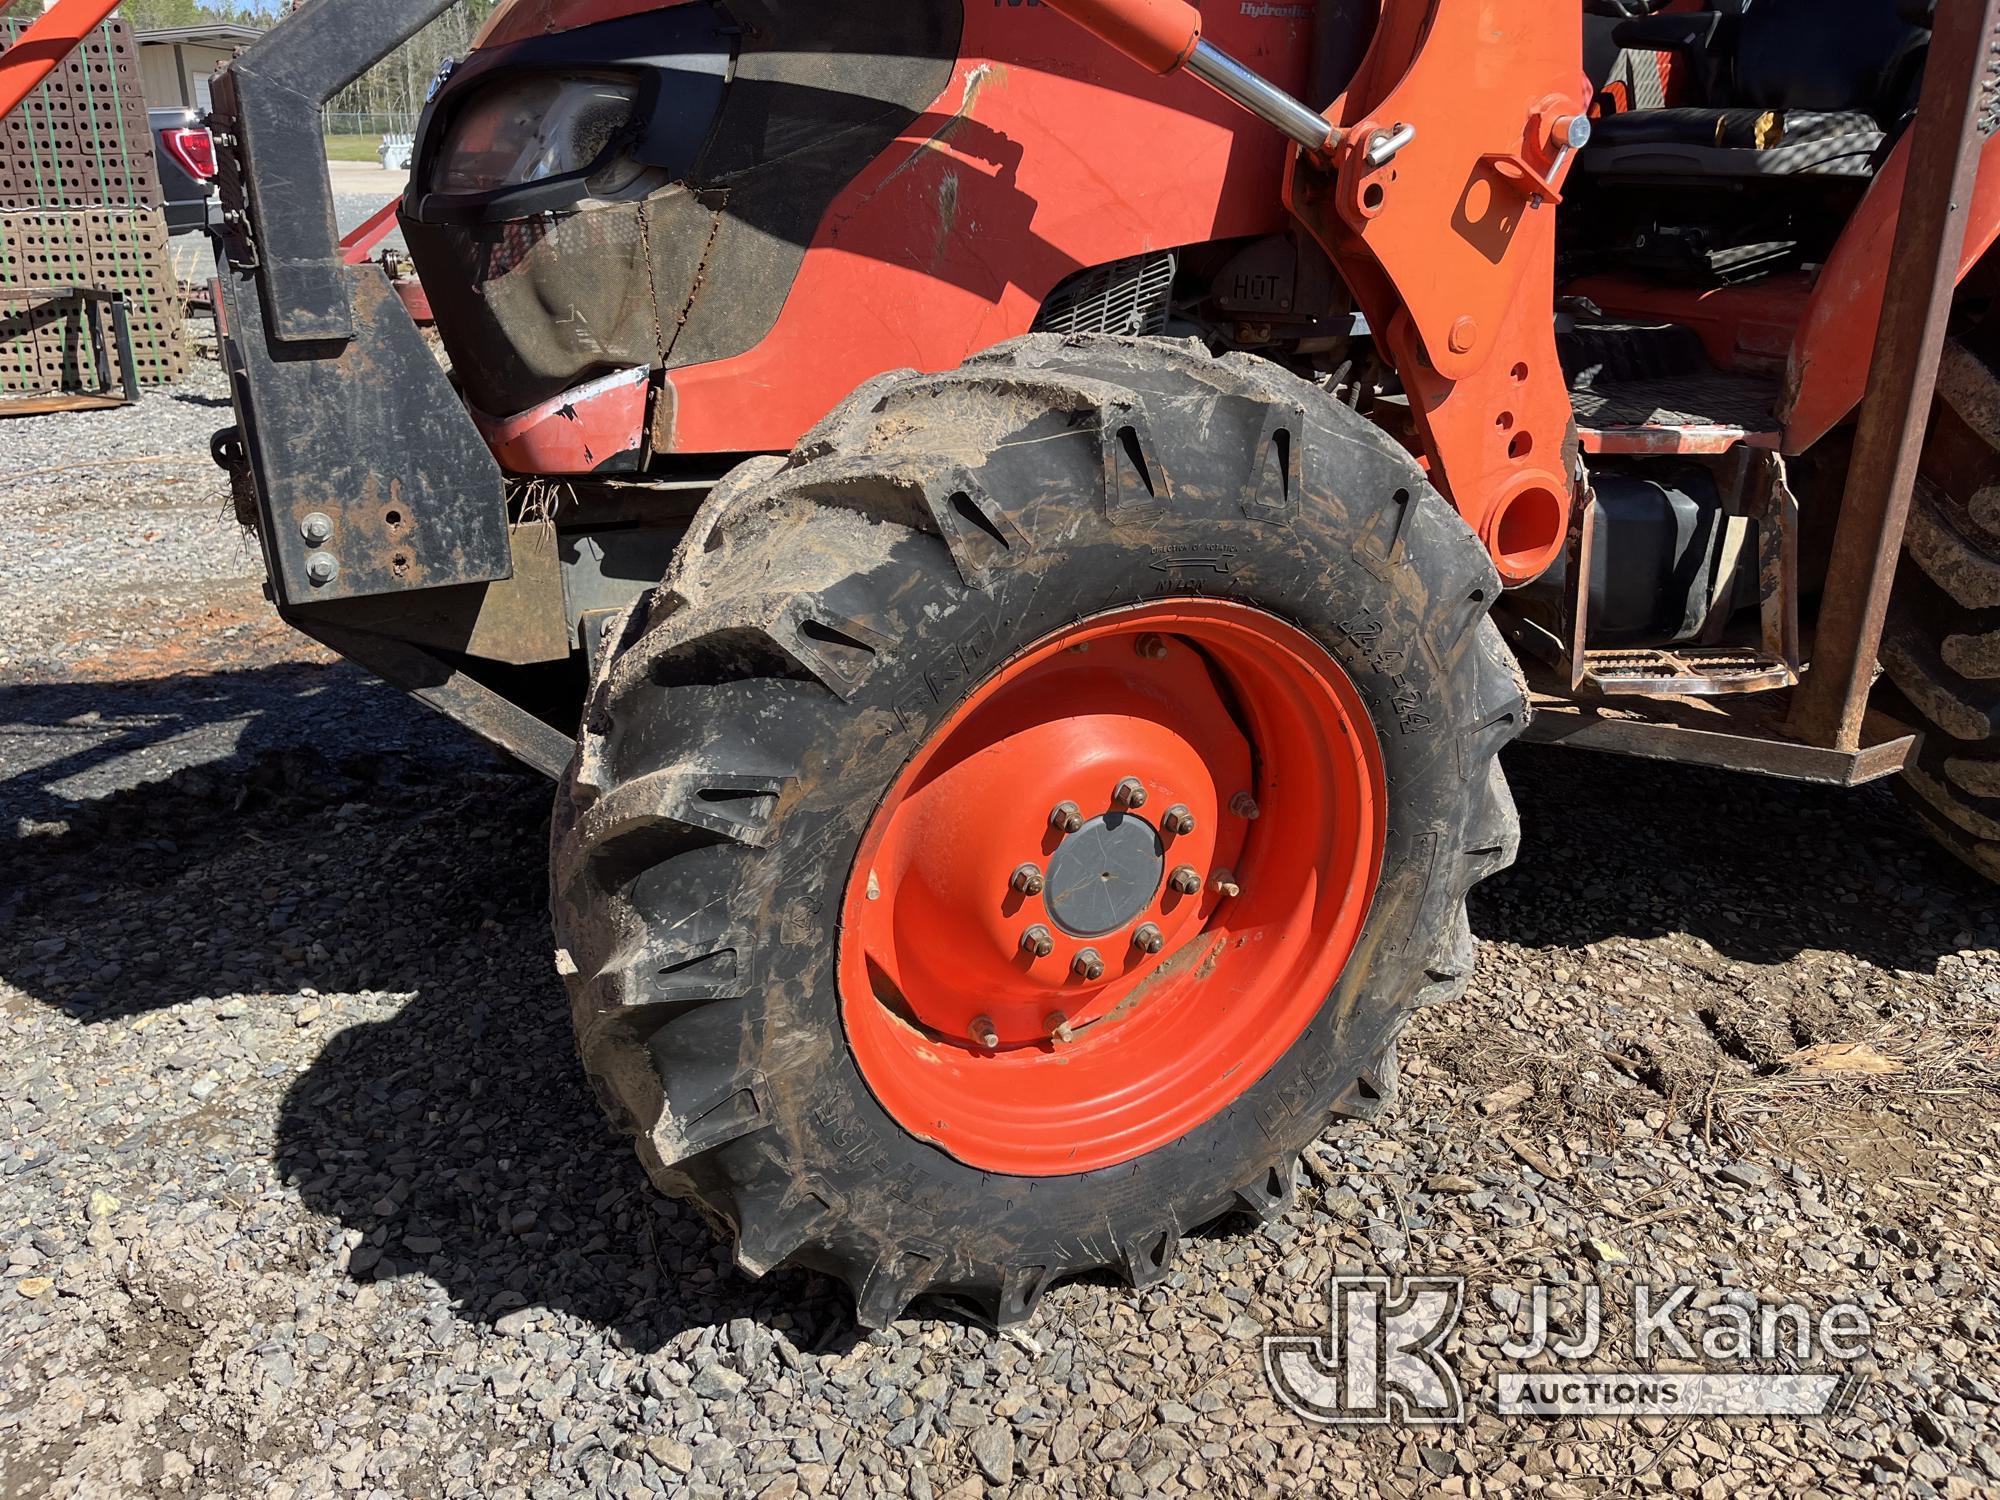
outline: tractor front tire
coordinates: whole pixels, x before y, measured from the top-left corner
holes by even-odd
[[[742,1269],[808,1266],[846,1284],[863,1324],[884,1327],[920,1294],[952,1300],[994,1324],[1022,1320],[1057,1279],[1107,1269],[1138,1286],[1166,1276],[1183,1235],[1235,1212],[1267,1219],[1289,1203],[1297,1153],[1336,1117],[1372,1117],[1394,1092],[1396,1037],[1414,1008],[1460,995],[1473,965],[1465,893],[1514,859],[1518,821],[1496,755],[1525,725],[1524,686],[1489,614],[1499,583],[1482,546],[1395,443],[1316,389],[1263,362],[1161,341],[1036,336],[1004,345],[947,374],[884,376],[839,407],[786,461],[755,460],[712,495],[661,586],[612,630],[554,822],[552,902],[584,1069],[663,1191],[692,1199],[733,1236]]]

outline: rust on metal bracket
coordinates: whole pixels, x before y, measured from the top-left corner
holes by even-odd
[[[547,521],[510,526],[511,576],[503,580],[384,596],[367,596],[329,604],[296,606],[295,624],[306,619],[335,628],[387,635],[417,646],[509,665],[530,665],[567,660],[572,651],[555,526]]]
[[[1913,762],[1921,742],[1917,732],[1881,714],[1868,715],[1861,740],[1853,749],[1841,750],[1802,744],[1785,737],[1777,713],[1761,706],[1767,699],[1739,699],[1723,704],[1664,699],[1623,699],[1615,703],[1583,704],[1559,692],[1531,692],[1534,715],[1521,740],[1844,788],[1857,786],[1897,775]]]

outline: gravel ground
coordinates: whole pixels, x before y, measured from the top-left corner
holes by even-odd
[[[547,787],[274,625],[204,449],[222,394],[208,373],[125,412],[0,423],[0,969],[0,1494],[619,1496],[1373,1494],[1986,1494],[1999,1492],[2000,901],[1923,841],[1885,790],[1844,795],[1539,749],[1510,757],[1528,837],[1519,868],[1477,893],[1482,959],[1468,1000],[1420,1019],[1404,1047],[1405,1090],[1382,1122],[1328,1133],[1280,1221],[1192,1239],[1164,1283],[1140,1295],[1094,1280],[1054,1290],[1034,1324],[1004,1337],[934,1314],[862,1337],[824,1281],[794,1272],[748,1282],[699,1217],[654,1195],[581,1086],[549,957],[541,872]],[[1611,1304],[1635,1280],[1866,1306],[1877,1328],[1858,1406],[1833,1421],[1501,1420],[1487,1384],[1534,1283],[1601,1284]],[[1260,1335],[1323,1330],[1333,1268],[1467,1276],[1469,1313],[1454,1346],[1476,1410],[1470,1426],[1323,1429],[1292,1416],[1265,1383]]]

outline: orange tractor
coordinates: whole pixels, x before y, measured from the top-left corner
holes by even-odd
[[[216,445],[261,536],[274,602],[289,621],[558,779],[551,902],[584,1068],[661,1188],[703,1204],[752,1273],[796,1263],[840,1278],[871,1325],[927,1294],[1013,1321],[1058,1278],[1106,1268],[1146,1284],[1197,1226],[1286,1204],[1297,1152],[1335,1117],[1372,1117],[1394,1094],[1396,1036],[1415,1007],[1454,999],[1473,963],[1465,893],[1514,859],[1518,825],[1497,756],[1516,736],[1847,786],[1903,773],[1917,809],[1965,859],[2000,874],[2000,331],[1989,251],[2000,231],[1991,69],[1997,0],[1577,0],[1208,0],[508,0],[432,90],[398,216],[415,276],[342,254],[319,154],[319,104],[443,7],[439,0],[312,0],[217,78],[225,336],[238,422]],[[421,335],[398,292],[427,301],[441,349]]]

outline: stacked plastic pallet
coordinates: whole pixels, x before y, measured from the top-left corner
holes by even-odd
[[[172,268],[136,47],[127,23],[113,19],[91,34],[19,108],[0,122],[0,288],[90,286],[122,293],[128,304],[135,365],[142,384],[163,384],[184,375],[189,358],[179,290]],[[0,393],[92,390],[97,384],[97,362],[88,320],[75,297],[20,301],[0,295]],[[0,43],[10,42],[29,21],[0,18]]]

